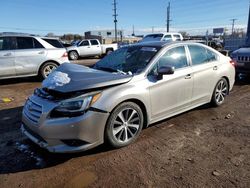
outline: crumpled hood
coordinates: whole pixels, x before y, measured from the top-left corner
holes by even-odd
[[[111,73],[94,69],[89,68],[81,65],[64,63],[60,66],[43,81],[42,86],[44,88],[48,88],[46,89],[52,90],[63,93],[65,93],[95,89],[117,85],[129,82],[132,78],[134,76],[130,75],[125,75],[117,73]]]

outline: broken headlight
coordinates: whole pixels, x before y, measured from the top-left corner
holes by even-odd
[[[72,99],[68,99],[60,102],[58,106],[53,109],[50,115],[50,117],[72,117],[79,116],[85,113],[89,108],[92,105],[100,98],[101,94],[102,93],[93,93],[95,94],[86,95],[77,97]]]

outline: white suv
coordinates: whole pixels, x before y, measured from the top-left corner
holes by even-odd
[[[141,42],[145,42],[160,41],[181,41],[183,40],[183,36],[179,33],[152,33],[154,34],[149,34],[143,37],[143,40],[142,38]]]
[[[66,50],[63,46],[58,39],[52,38],[40,37],[28,35],[12,34],[0,34],[0,79],[19,77],[33,76],[38,75],[45,78],[54,70],[61,64],[65,62],[69,62],[68,57]]]

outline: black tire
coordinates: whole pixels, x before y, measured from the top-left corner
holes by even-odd
[[[229,85],[226,79],[225,78],[221,78],[217,83],[214,89],[211,101],[211,104],[216,107],[217,107],[223,104],[225,100],[225,98],[228,94],[229,90]]]
[[[58,66],[59,65],[53,62],[46,62],[46,63],[42,65],[39,72],[39,76],[43,79],[47,78],[47,76],[55,70]]]
[[[79,53],[78,55],[77,51],[70,51],[68,55],[70,60],[77,60],[79,57]]]
[[[126,146],[130,144],[136,140],[140,133],[142,129],[143,125],[143,120],[144,120],[142,111],[140,107],[136,104],[132,102],[124,102],[116,107],[112,112],[107,122],[104,135],[105,137],[105,142],[114,148],[118,148]],[[123,122],[121,118],[120,119],[121,114],[123,114],[122,116],[127,123],[121,123]]]
[[[113,51],[113,49],[107,49],[106,51],[106,55],[108,55],[112,53]]]

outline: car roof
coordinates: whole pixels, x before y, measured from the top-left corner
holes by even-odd
[[[133,46],[138,46],[153,47],[162,48],[166,46],[170,46],[176,44],[201,44],[199,41],[151,41],[147,42],[142,42],[130,45]]]

